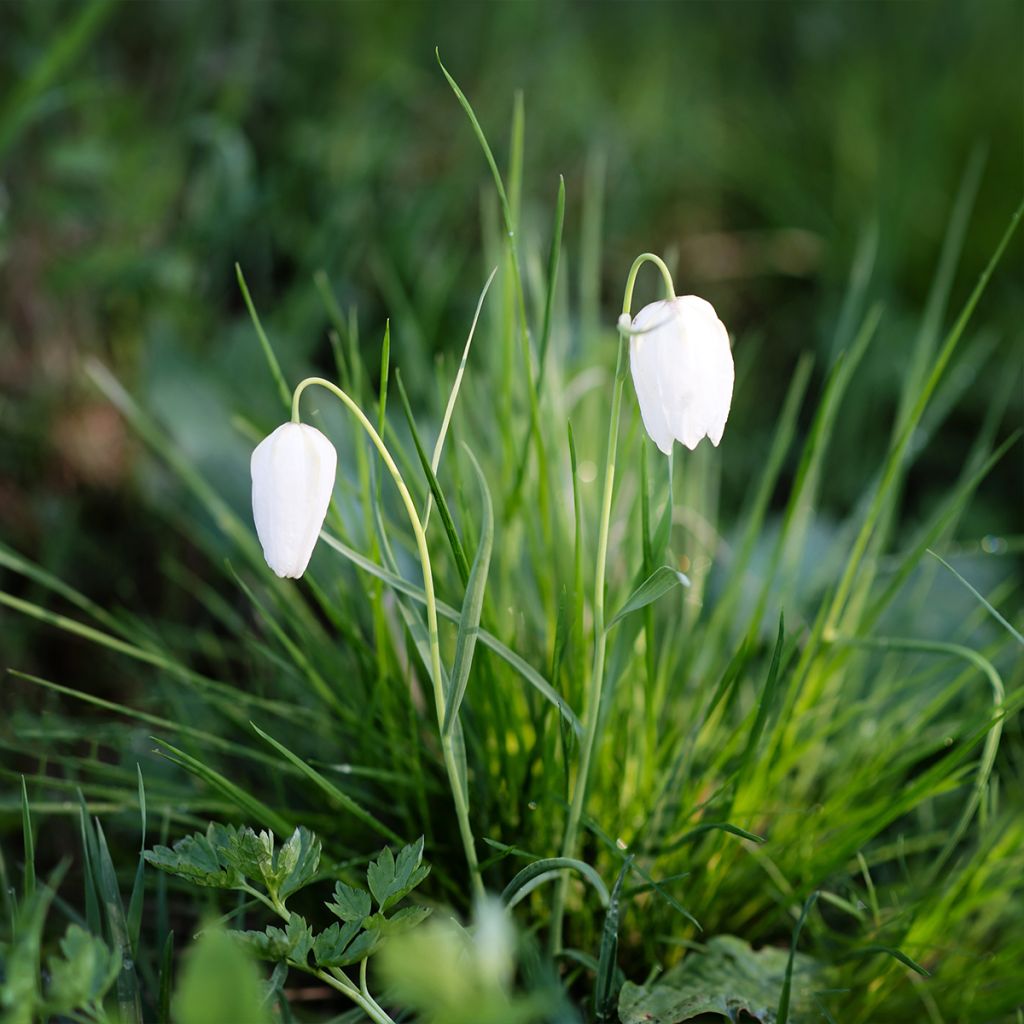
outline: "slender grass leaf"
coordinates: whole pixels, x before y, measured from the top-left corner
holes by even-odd
[[[255,732],[324,792],[327,796],[375,831],[396,843],[404,842],[400,836],[363,807],[351,797],[282,744],[254,724],[250,723]]]
[[[637,587],[606,626],[606,632],[629,614],[656,601],[677,586],[689,587],[691,582],[685,575],[669,566],[661,566]]]
[[[458,715],[467,687],[477,641],[490,563],[494,534],[493,506],[485,477],[472,451],[467,446],[466,451],[480,486],[482,509],[479,543],[467,585],[458,628],[456,646],[442,731],[443,736],[448,736]]]

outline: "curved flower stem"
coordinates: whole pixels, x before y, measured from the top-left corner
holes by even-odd
[[[594,661],[585,699],[582,748],[561,850],[562,857],[574,857],[585,800],[591,761],[600,724],[600,708],[603,690],[606,647],[605,612],[605,577],[622,395],[628,362],[624,357],[628,332],[621,320],[609,429],[596,563],[594,599]],[[669,300],[675,297],[674,285],[668,267],[659,256],[645,252],[635,260],[628,275],[623,299],[622,316],[628,321],[636,278],[640,268],[647,262],[655,264],[661,272]],[[562,946],[564,911],[569,882],[569,873],[563,872],[555,892],[549,941],[552,954],[560,953]]]
[[[316,977],[336,990],[343,993],[351,999],[377,1024],[395,1024],[393,1018],[370,997],[364,994],[339,971],[337,975],[319,969],[312,972]]]
[[[340,388],[328,380],[318,377],[310,377],[303,380],[295,389],[292,402],[292,422],[299,422],[299,401],[302,393],[309,385],[319,385],[332,393],[350,410],[376,447],[395,483],[406,511],[415,539],[420,560],[424,587],[434,700],[443,754],[474,894],[477,898],[483,898],[484,890],[468,813],[468,802],[459,779],[451,732],[446,736],[443,729],[446,707],[446,697],[441,666],[436,603],[431,566],[426,537],[418,516],[415,505],[399,470],[382,439],[356,402]]]

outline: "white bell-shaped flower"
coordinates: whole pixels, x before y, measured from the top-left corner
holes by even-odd
[[[323,433],[311,426],[290,422],[280,426],[257,446],[251,457],[252,499],[254,521],[267,563],[279,577],[300,578],[307,567],[327,513],[336,474],[337,456],[335,448]]]
[[[696,296],[684,296],[648,304],[633,319],[632,330],[644,332],[630,336],[630,365],[644,425],[651,438],[665,454],[670,454],[675,439],[693,450],[705,435],[716,447],[721,439],[730,409],[734,380],[734,367],[728,333],[710,303]]]

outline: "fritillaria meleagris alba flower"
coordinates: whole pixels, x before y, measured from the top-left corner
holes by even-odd
[[[304,424],[290,422],[280,426],[257,446],[251,457],[252,499],[254,521],[267,563],[279,577],[300,578],[307,567],[328,509],[336,473],[337,455],[334,447],[324,434],[315,428]]]
[[[655,302],[644,307],[631,322],[630,365],[644,425],[651,438],[665,454],[670,454],[675,439],[693,450],[705,435],[716,447],[721,439],[730,408],[734,381],[734,367],[728,333],[710,303],[696,296],[684,296]]]

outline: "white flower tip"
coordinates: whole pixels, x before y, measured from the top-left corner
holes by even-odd
[[[279,578],[300,578],[307,568],[329,505],[336,472],[337,454],[331,442],[318,429],[303,424],[287,423],[280,426],[257,446],[251,457],[253,517],[266,562]]]
[[[728,334],[710,303],[695,296],[685,296],[670,300],[662,300],[645,306],[633,321],[630,350],[630,366],[645,428],[662,452],[670,454],[675,439],[693,451],[705,436],[717,447],[721,440],[730,409],[734,380],[734,368]]]

